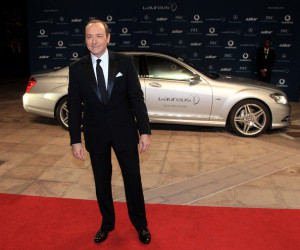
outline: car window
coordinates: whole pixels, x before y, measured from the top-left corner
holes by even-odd
[[[159,57],[153,56],[147,56],[147,63],[149,76],[152,78],[167,79],[172,80],[176,80],[189,81],[190,77],[193,73],[184,67],[177,63],[173,61],[166,58]]]

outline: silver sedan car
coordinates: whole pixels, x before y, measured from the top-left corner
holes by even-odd
[[[151,123],[164,123],[222,127],[229,126],[234,133],[246,137],[254,137],[260,135],[267,129],[283,128],[290,124],[290,114],[291,110],[284,92],[272,85],[257,81],[238,77],[206,73],[181,59],[160,53],[146,52],[123,52],[134,56],[135,64],[144,95]],[[67,94],[68,90],[68,67],[53,71],[35,73],[30,77],[26,91],[23,97],[23,108],[28,112],[47,117],[55,118],[64,128],[68,128]]]

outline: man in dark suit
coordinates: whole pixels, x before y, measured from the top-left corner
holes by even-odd
[[[257,52],[256,58],[258,71],[258,75],[260,80],[266,82],[270,82],[272,70],[275,58],[275,54],[274,50],[270,48],[271,41],[270,39],[266,39],[263,47],[259,48]]]
[[[145,244],[150,244],[151,237],[147,224],[143,193],[141,181],[139,162],[138,143],[140,152],[144,152],[150,148],[150,129],[149,120],[139,80],[134,67],[133,58],[127,55],[113,52],[106,50],[110,39],[109,29],[106,23],[99,20],[92,20],[85,27],[85,42],[90,54],[69,66],[69,74],[68,104],[69,114],[69,129],[73,156],[84,161],[84,151],[81,142],[81,127],[82,121],[86,149],[89,152],[95,181],[97,199],[102,217],[102,224],[100,229],[96,234],[94,241],[98,244],[107,238],[109,231],[113,231],[115,224],[115,217],[111,186],[112,167],[111,160],[111,148],[113,148],[117,157],[123,177],[129,217],[139,234],[139,239]]]

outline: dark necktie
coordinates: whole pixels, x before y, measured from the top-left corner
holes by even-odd
[[[268,55],[268,50],[266,49],[264,49],[265,59],[267,59]]]
[[[98,85],[100,92],[103,103],[106,105],[108,100],[108,96],[106,88],[104,76],[102,68],[100,65],[101,59],[97,59],[96,71],[97,75],[97,79]]]

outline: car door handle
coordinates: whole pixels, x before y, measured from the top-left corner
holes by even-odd
[[[161,84],[154,82],[150,82],[149,85],[153,87],[161,87]]]

